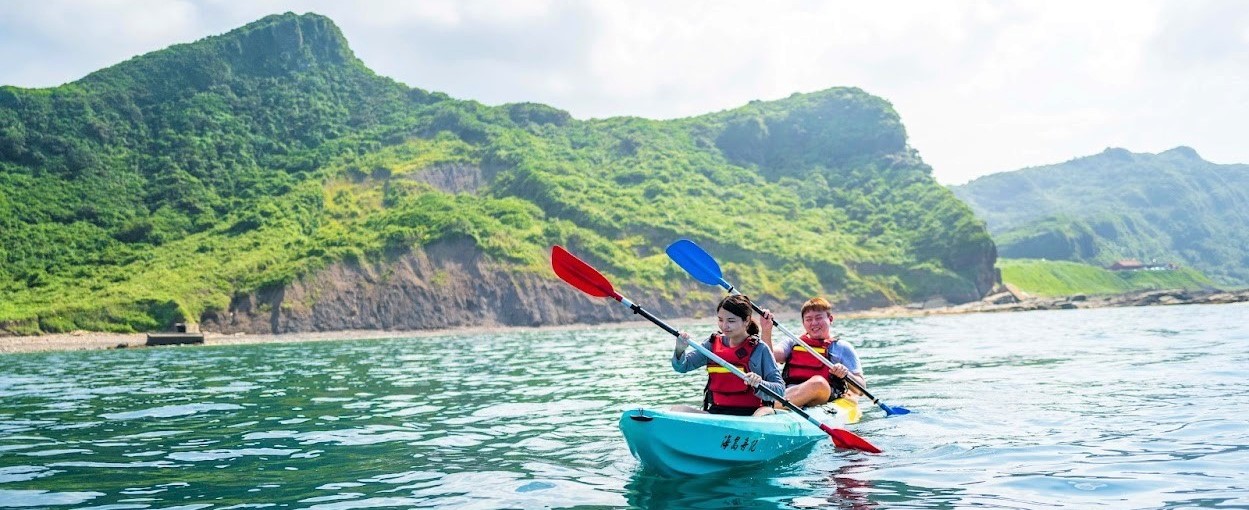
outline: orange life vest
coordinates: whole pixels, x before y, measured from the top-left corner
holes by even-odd
[[[740,378],[727,369],[714,362],[709,361],[706,368],[709,376],[707,388],[708,396],[706,404],[722,407],[755,409],[763,406],[763,401],[754,394],[754,389],[750,387]],[[737,347],[729,347],[723,334],[712,334],[712,352],[743,372],[747,372],[750,359],[760,340],[753,335]]]
[[[807,350],[799,346],[795,345],[791,351],[789,357],[786,361],[782,376],[787,385],[799,384],[818,374],[831,382],[829,368]],[[827,348],[830,340],[817,340],[810,338],[807,334],[803,334],[800,339],[822,357],[827,358]]]

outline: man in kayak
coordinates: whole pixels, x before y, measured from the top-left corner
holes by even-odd
[[[677,338],[671,364],[679,374],[703,367],[707,368],[708,378],[703,409],[682,405],[673,406],[672,411],[753,416],[760,416],[773,413],[772,402],[763,400],[768,396],[757,388],[762,385],[779,394],[784,391],[784,384],[771,349],[759,339],[760,326],[752,317],[752,305],[746,296],[738,294],[725,297],[716,308],[719,330],[703,343],[704,347],[747,374],[745,381],[694,350],[687,350],[690,334],[682,331]]]
[[[771,346],[777,363],[785,363],[782,376],[787,388],[783,396],[795,405],[802,406],[821,405],[844,396],[853,399],[858,395],[848,388],[843,378],[850,377],[866,389],[866,384],[860,363],[853,346],[830,333],[833,320],[831,303],[821,297],[815,297],[804,303],[801,312],[805,332],[799,339],[832,363],[831,368],[812,355],[810,351],[798,346],[792,339],[784,338],[773,344],[772,337],[772,313],[768,310],[764,310],[761,341]]]

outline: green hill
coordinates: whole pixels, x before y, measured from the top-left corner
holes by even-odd
[[[1094,295],[1117,294],[1146,290],[1178,289],[1197,290],[1209,288],[1214,284],[1202,274],[1190,268],[1160,271],[1141,270],[1131,271],[1113,271],[1085,264],[1067,261],[1050,261],[1030,259],[1003,259],[998,260],[1004,282],[1015,286],[1026,293],[1044,296],[1066,296],[1078,294]]]
[[[1242,286],[1249,282],[1249,165],[1219,165],[1202,160],[1191,148],[1180,147],[1157,154],[1139,154],[1117,149],[1059,164],[990,175],[951,189],[986,221],[1003,257],[1079,261],[1102,266],[1127,258],[1191,266],[1223,285]]]
[[[528,103],[491,106],[406,86],[367,70],[329,18],[289,14],[271,16],[222,35],[140,56],[58,88],[0,90],[0,332],[33,333],[77,329],[131,331],[164,327],[174,321],[246,312],[247,295],[276,294],[331,267],[369,267],[369,282],[383,286],[402,255],[439,244],[466,245],[506,273],[554,281],[547,258],[551,244],[564,244],[627,288],[648,290],[681,302],[706,302],[707,295],[684,295],[695,284],[662,254],[663,246],[680,237],[692,238],[713,252],[740,286],[757,295],[791,303],[822,293],[847,306],[869,306],[939,295],[956,302],[979,298],[993,283],[995,251],[987,232],[967,207],[932,179],[929,169],[906,143],[905,129],[889,103],[854,88],[840,88],[669,122],[624,117],[582,122],[550,106]],[[434,277],[427,297],[398,292],[396,309],[477,310],[477,303],[439,291],[451,285]],[[299,303],[277,300],[273,306],[317,309],[328,297],[309,294]]]

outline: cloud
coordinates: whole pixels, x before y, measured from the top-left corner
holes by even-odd
[[[1226,1],[1214,1],[1206,0],[1167,5],[1163,15],[1163,24],[1150,42],[1151,50],[1160,57],[1158,61],[1161,67],[1175,71],[1188,71],[1212,67],[1229,67],[1221,71],[1245,72],[1247,59],[1246,49],[1249,45],[1249,11],[1243,3]]]
[[[557,0],[531,1],[427,0],[416,2],[366,1],[210,0],[81,2],[18,0],[6,3],[6,17],[0,21],[0,83],[49,87],[138,54],[224,32],[273,12],[315,12],[329,16],[340,26],[359,57],[377,72],[411,85],[489,104],[526,101],[547,103],[583,118],[629,115],[656,118],[684,117],[836,86],[856,86],[890,101],[901,115],[912,141],[942,183],[958,183],[986,173],[1059,162],[1114,146],[1155,153],[1182,143],[1219,162],[1249,162],[1249,149],[1241,140],[1249,110],[1249,12],[1236,0],[1170,3],[1159,0],[1070,1],[963,1],[959,3],[897,0],[857,3],[796,0],[778,4],[742,0],[669,2],[653,0],[607,1]]]
[[[328,14],[340,24],[358,56],[375,71],[416,87],[447,92],[456,97],[479,100],[491,104],[526,101],[550,102],[557,106],[562,95],[578,88],[579,71],[590,66],[591,54],[587,43],[595,28],[580,3],[568,2],[556,4],[540,10],[533,7],[486,9],[479,3],[448,2],[436,7],[422,3],[422,10],[402,11],[382,18],[373,12]]]
[[[58,1],[34,2],[18,1],[5,4],[5,16],[0,19],[0,58],[5,64],[0,73],[0,83],[32,87],[51,86],[74,80],[93,70],[106,67],[140,53],[151,51],[176,42],[186,35],[187,5],[179,2],[163,2],[148,6],[140,2],[81,3]],[[124,12],[123,16],[116,16],[112,9]]]

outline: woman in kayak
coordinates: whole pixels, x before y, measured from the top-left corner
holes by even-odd
[[[762,385],[779,394],[785,389],[771,349],[759,339],[760,326],[752,317],[752,306],[748,297],[739,294],[725,297],[716,308],[719,331],[703,343],[704,347],[747,374],[745,381],[694,350],[687,350],[690,334],[682,331],[676,340],[672,363],[673,368],[680,374],[706,366],[708,375],[703,409],[682,405],[673,406],[674,411],[750,416],[760,416],[773,413],[772,402],[763,400],[768,396],[757,388]]]
[[[844,396],[856,396],[855,392],[847,395],[845,378],[850,377],[865,388],[866,384],[856,351],[850,344],[831,334],[832,315],[830,302],[821,297],[815,297],[804,303],[801,312],[805,333],[799,338],[832,363],[831,368],[812,355],[810,351],[798,346],[792,339],[784,338],[774,344],[772,340],[772,324],[770,310],[764,310],[761,340],[772,347],[776,362],[785,364],[782,376],[787,388],[784,394],[785,399],[799,406],[821,405]]]

